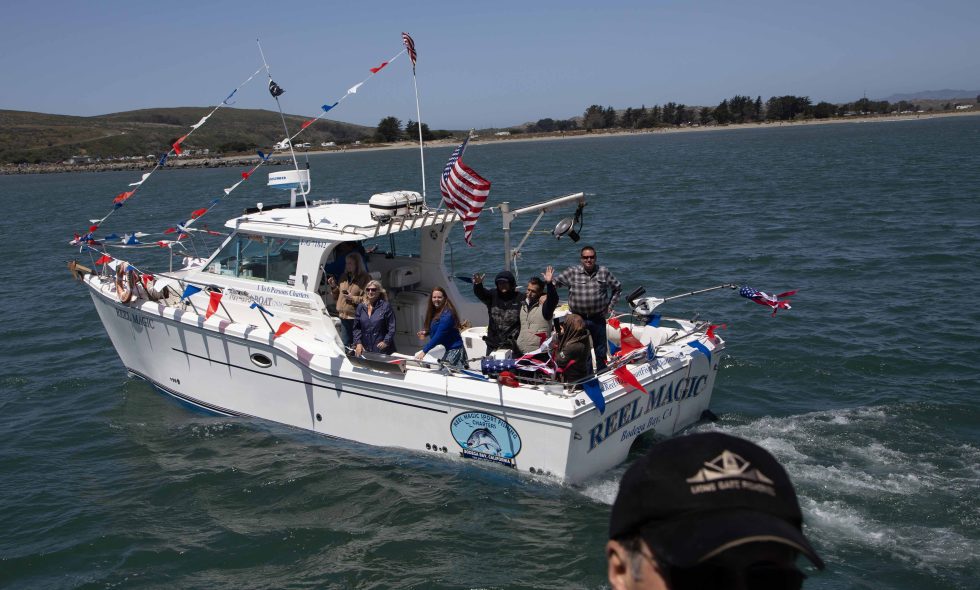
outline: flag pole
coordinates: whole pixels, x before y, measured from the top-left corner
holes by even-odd
[[[417,123],[419,135],[422,182],[422,188],[423,204],[427,209],[426,196],[426,187],[423,138],[419,96],[417,83],[417,79],[414,66],[413,67],[413,82],[414,86],[417,110]]]
[[[408,33],[403,31],[401,36],[405,49],[408,53],[412,65],[413,77],[413,83],[416,101],[417,121],[419,139],[422,181],[422,194],[424,207],[428,208],[426,200],[426,185],[425,174],[424,151],[424,144],[420,108],[420,104],[416,72],[417,56],[414,41]]]

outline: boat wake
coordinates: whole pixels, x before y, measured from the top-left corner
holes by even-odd
[[[980,485],[980,448],[969,444],[949,444],[949,437],[926,428],[914,419],[915,407],[895,405],[829,410],[782,417],[765,417],[744,421],[736,417],[723,417],[719,423],[697,426],[698,431],[718,430],[755,441],[773,453],[788,471],[797,489],[804,515],[807,536],[813,539],[828,563],[860,570],[856,563],[874,554],[879,568],[883,559],[930,574],[975,571],[980,565],[980,517],[972,507],[971,498]],[[596,501],[612,505],[625,465],[583,485],[579,491]]]

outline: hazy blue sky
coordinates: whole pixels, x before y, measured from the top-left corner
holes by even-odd
[[[322,103],[335,101],[374,66],[401,50],[400,31],[409,31],[416,40],[423,120],[433,128],[506,126],[545,117],[562,118],[578,115],[591,103],[621,108],[673,101],[690,105],[713,105],[734,94],[769,96],[791,94],[838,102],[932,89],[980,87],[980,0],[888,1],[868,0],[797,2],[790,0],[594,2],[525,0],[521,2],[256,2],[249,0],[192,2],[90,2],[43,0],[32,2],[4,2],[0,24],[0,108],[88,116],[141,108],[214,105],[261,64],[255,41],[260,36],[276,81],[287,91],[281,101],[289,114],[315,114]],[[385,115],[416,119],[410,63],[404,55],[336,109],[335,119],[374,126]],[[237,106],[275,109],[261,78],[239,93]]]

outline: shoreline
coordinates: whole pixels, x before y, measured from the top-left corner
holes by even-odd
[[[863,116],[795,121],[761,122],[721,125],[674,127],[665,127],[637,130],[614,129],[610,130],[554,132],[505,136],[479,136],[472,139],[470,143],[481,144],[565,140],[657,134],[689,133],[754,129],[772,129],[788,127],[815,126],[856,123],[884,123],[955,117],[980,116],[980,109],[966,112],[919,113],[903,115]],[[126,161],[122,162],[102,162],[90,164],[75,164],[53,163],[17,165],[13,164],[0,165],[0,176],[11,175],[149,170],[155,165],[145,161]],[[167,167],[172,169],[189,168],[209,168],[247,166],[255,164],[255,156],[238,155],[204,158],[170,159]],[[388,150],[418,149],[418,142],[403,141],[390,144],[296,151],[297,155],[319,155]],[[290,159],[289,152],[281,152],[272,155],[269,161],[270,165],[282,165]],[[456,146],[459,139],[441,139],[427,142],[426,147]]]

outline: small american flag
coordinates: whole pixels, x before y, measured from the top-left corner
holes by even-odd
[[[411,36],[407,33],[403,31],[402,36],[403,42],[408,52],[413,68],[413,74],[415,73],[415,69],[417,60],[417,53],[416,53],[414,41]]]
[[[464,164],[462,160],[462,155],[465,150],[469,137],[454,150],[444,169],[440,182],[440,189],[447,208],[458,214],[462,221],[464,229],[464,238],[467,244],[472,246],[471,236],[474,228],[487,199],[491,184],[472,169]]]
[[[773,316],[780,309],[791,309],[789,300],[781,300],[781,298],[794,295],[798,292],[795,290],[784,292],[777,295],[771,295],[765,292],[759,291],[748,286],[744,286],[739,289],[739,294],[743,297],[747,298],[761,305],[767,306],[773,309]]]

